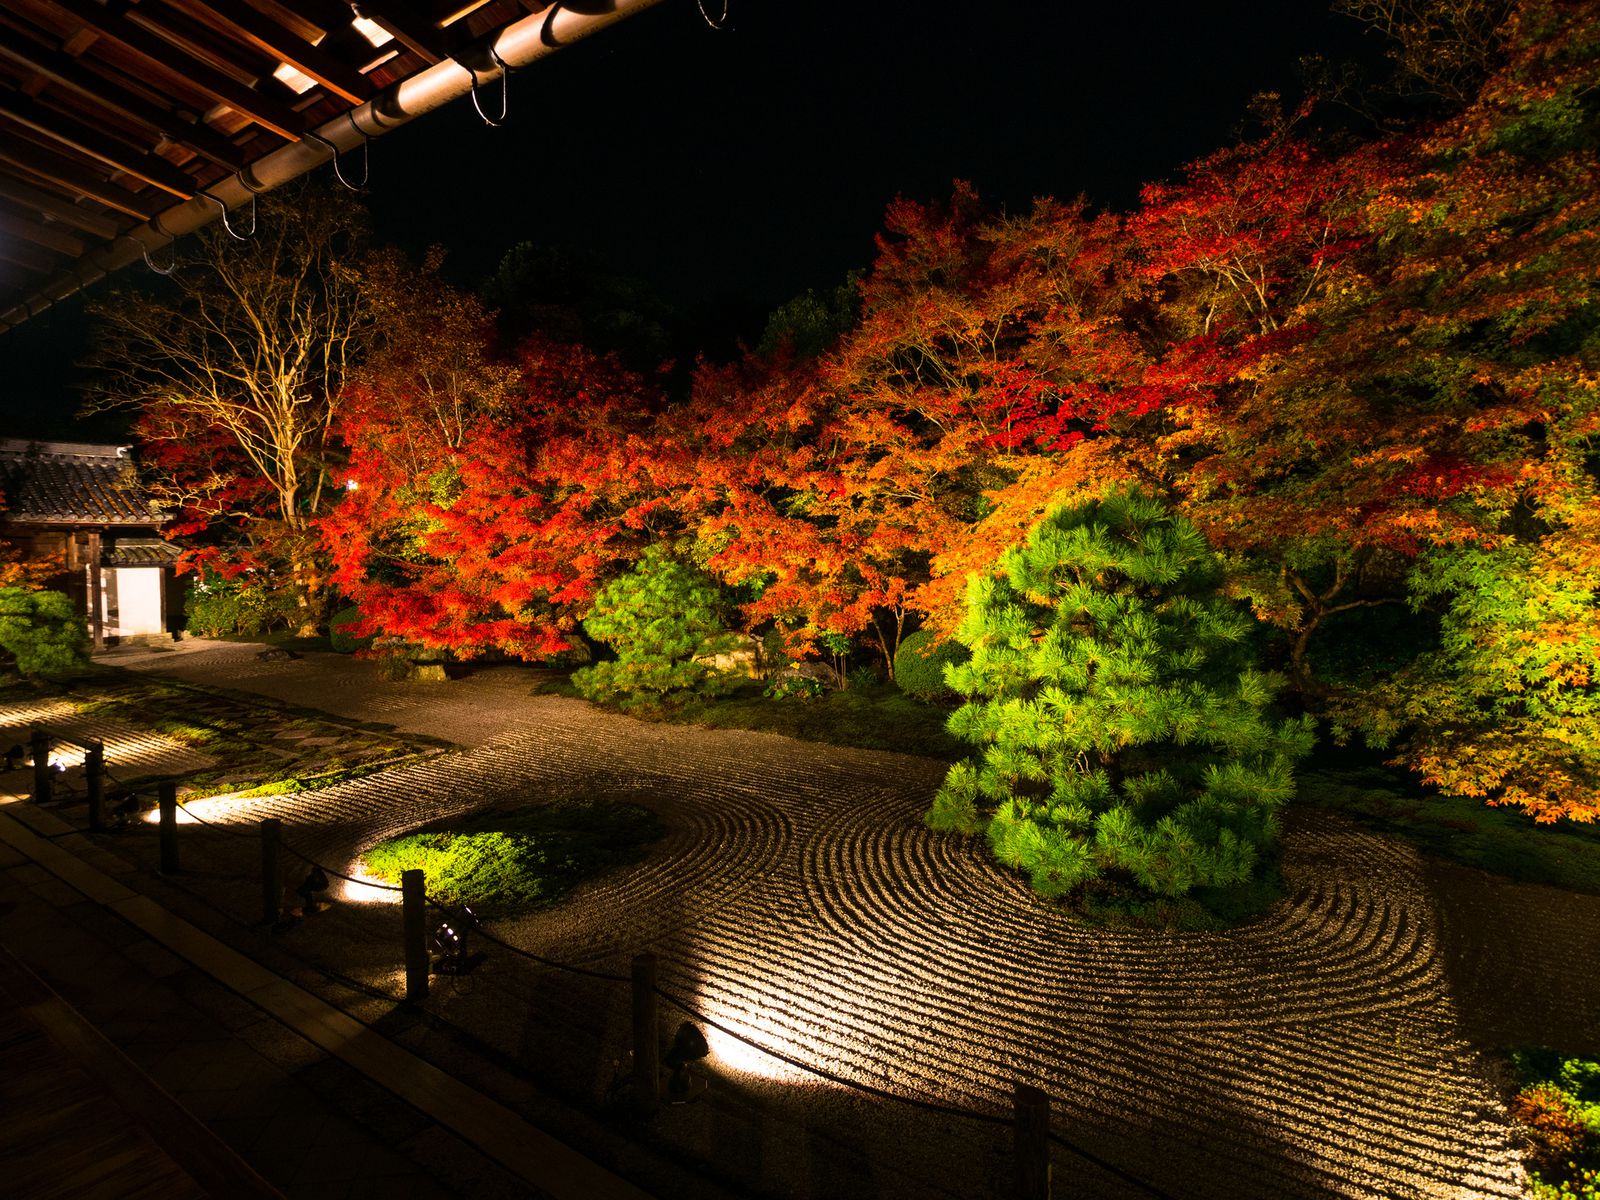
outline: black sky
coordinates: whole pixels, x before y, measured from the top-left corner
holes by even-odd
[[[379,237],[418,252],[432,242],[448,246],[455,280],[481,280],[510,246],[524,240],[575,250],[645,281],[675,304],[746,321],[810,287],[827,286],[870,261],[884,206],[897,194],[936,200],[961,177],[994,202],[1016,209],[1037,195],[1087,195],[1097,206],[1128,207],[1139,187],[1232,140],[1251,94],[1268,88],[1294,94],[1301,55],[1372,53],[1354,23],[1328,13],[1325,0],[1244,0],[1188,4],[1024,2],[733,0],[732,32],[707,29],[692,0],[665,3],[512,76],[506,126],[488,129],[465,99],[374,142],[368,200]],[[83,353],[81,316],[67,305],[54,323],[40,317],[0,345],[0,436],[104,436],[104,431],[72,426],[71,361]],[[493,84],[481,99],[498,107]]]

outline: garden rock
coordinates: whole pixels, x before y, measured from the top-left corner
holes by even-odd
[[[780,682],[787,680],[804,679],[818,683],[827,690],[838,690],[843,686],[839,674],[829,665],[816,661],[803,661],[791,664],[778,673],[776,678]]]
[[[760,679],[766,676],[767,668],[761,639],[748,635],[729,635],[730,649],[713,655],[697,657],[694,661],[708,666],[720,672],[740,674],[752,679]]]

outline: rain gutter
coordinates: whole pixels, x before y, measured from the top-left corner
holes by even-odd
[[[79,259],[68,273],[59,276],[25,299],[0,314],[0,330],[14,327],[121,268],[140,260],[164,259],[174,238],[201,228],[260,193],[279,187],[346,153],[484,85],[499,80],[506,70],[524,67],[661,1],[653,0],[560,0],[503,28],[495,36],[392,85],[378,95],[204,189],[201,194],[161,212],[146,223],[118,236],[111,244]],[[499,104],[498,88],[483,92],[490,106]]]

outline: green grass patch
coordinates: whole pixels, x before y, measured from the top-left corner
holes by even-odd
[[[1438,857],[1519,880],[1600,894],[1600,825],[1584,825],[1568,821],[1541,826],[1515,808],[1492,808],[1478,801],[1448,797],[1423,790],[1405,776],[1356,750],[1321,749],[1298,778],[1298,803],[1344,812],[1364,825],[1401,838]]]
[[[367,871],[378,879],[397,884],[404,870],[422,869],[429,894],[445,904],[468,904],[483,916],[523,912],[555,903],[581,882],[611,868],[640,861],[664,830],[655,814],[643,806],[618,802],[560,800],[536,807],[473,815],[384,841],[369,849],[362,857]]]

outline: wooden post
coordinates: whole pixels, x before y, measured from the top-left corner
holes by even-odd
[[[88,534],[89,548],[89,614],[93,648],[96,652],[105,648],[103,578],[101,533],[91,530]]]
[[[179,862],[177,836],[177,803],[176,798],[177,786],[175,781],[162,781],[158,785],[159,821],[159,870],[162,875],[173,875],[179,872]]]
[[[421,1003],[427,999],[429,984],[429,962],[426,943],[426,900],[424,872],[420,868],[402,871],[403,926],[406,985],[405,997],[408,1002]]]
[[[657,960],[653,953],[635,955],[632,960],[633,1088],[636,1114],[649,1117],[658,1110],[660,1101],[660,1057],[658,1003],[656,988]]]
[[[1034,1086],[1017,1083],[1014,1094],[1014,1146],[1016,1195],[1019,1200],[1051,1200],[1051,1171],[1049,1134],[1050,1116],[1048,1095]]]
[[[52,797],[52,784],[49,761],[50,741],[48,733],[43,728],[37,728],[32,731],[31,744],[34,783],[33,788],[33,799],[35,803],[48,802]]]
[[[100,832],[104,826],[104,781],[105,775],[103,743],[96,741],[88,743],[85,759],[85,777],[88,807],[88,823],[91,832]]]
[[[261,848],[262,893],[262,923],[269,926],[276,925],[281,916],[283,889],[280,852],[281,840],[281,820],[277,818],[264,818],[258,823]]]

